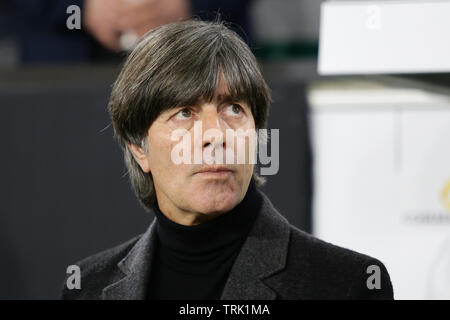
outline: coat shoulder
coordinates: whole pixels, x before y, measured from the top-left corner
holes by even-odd
[[[81,289],[68,289],[66,284],[67,278],[64,282],[61,298],[65,300],[90,299],[102,299],[102,290],[108,284],[120,279],[123,275],[117,267],[117,264],[123,259],[124,259],[142,235],[139,235],[131,239],[114,247],[108,249],[87,257],[73,264],[80,268],[81,276]]]
[[[291,225],[291,251],[294,252],[301,251],[305,255],[311,259],[318,262],[329,263],[334,267],[338,265],[348,267],[346,268],[358,267],[362,264],[369,262],[374,262],[378,261],[380,263],[377,259],[359,252],[333,244],[318,238]],[[297,254],[295,258],[301,258]]]
[[[286,298],[335,299],[393,299],[393,290],[389,274],[383,263],[376,258],[326,242],[291,225],[290,230],[290,239],[285,271],[279,274],[276,285],[290,283],[290,286],[285,286],[281,291]],[[374,274],[380,278],[370,278]]]

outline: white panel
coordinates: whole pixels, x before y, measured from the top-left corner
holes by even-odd
[[[333,1],[322,3],[319,48],[319,73],[324,75],[339,74],[409,73],[438,72],[450,72],[450,1],[439,1],[427,0],[425,1]]]
[[[412,107],[406,102],[411,100],[402,90],[403,104],[398,98],[392,105],[386,102],[379,105],[361,102],[353,104],[312,106],[312,129],[315,178],[314,217],[314,233],[320,238],[373,256],[385,263],[391,275],[397,299],[416,299],[433,298],[450,299],[450,103],[444,99],[433,99],[431,94],[428,102]],[[320,97],[322,93],[318,90],[312,96],[316,96],[315,101],[331,101]],[[351,101],[352,92],[340,93]],[[384,95],[381,88],[377,94]],[[358,96],[358,89],[353,93]]]

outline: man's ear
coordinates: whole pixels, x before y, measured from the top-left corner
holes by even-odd
[[[150,168],[147,156],[145,152],[142,148],[131,143],[128,143],[128,147],[132,154],[134,158],[144,172],[148,173],[150,172]]]

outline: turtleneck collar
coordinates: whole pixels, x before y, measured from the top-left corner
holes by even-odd
[[[262,203],[262,197],[253,181],[251,181],[244,199],[230,211],[223,214],[215,218],[199,224],[191,226],[187,226],[176,223],[167,218],[156,206],[155,213],[157,220],[157,232],[160,245],[166,249],[176,253],[185,258],[194,259],[208,256],[212,254],[215,256],[228,247],[233,247],[245,238],[250,230],[260,210]]]

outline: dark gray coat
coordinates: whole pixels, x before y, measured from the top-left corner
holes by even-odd
[[[292,226],[273,206],[269,199],[263,194],[263,201],[261,211],[240,252],[233,266],[222,294],[222,299],[377,299],[393,299],[393,290],[387,270],[380,261],[365,255],[324,242]],[[76,264],[81,268],[81,289],[68,290],[65,286],[62,295],[62,299],[145,299],[149,273],[152,265],[156,232],[154,220],[145,233],[123,244],[85,259]],[[367,289],[367,280],[373,273],[366,273],[369,265],[377,265],[381,271],[380,289]]]

